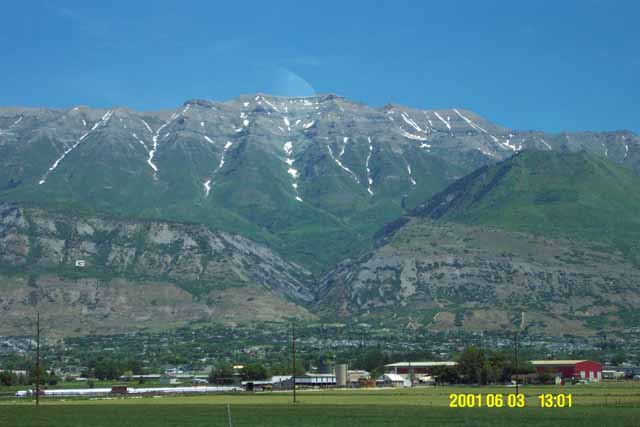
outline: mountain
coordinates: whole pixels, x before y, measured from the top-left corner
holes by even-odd
[[[640,228],[637,212],[640,207],[640,177],[602,158],[584,153],[522,152],[498,164],[482,168],[456,182],[405,217],[389,225],[380,236],[381,240],[377,248],[359,257],[344,261],[321,280],[319,298],[326,315],[360,316],[374,322],[392,316],[398,324],[437,329],[497,330],[519,326],[548,334],[591,334],[598,330],[620,330],[640,322],[637,311],[640,306],[640,270],[637,265],[637,239]]]
[[[0,200],[68,212],[117,217],[193,223],[242,235],[268,246],[318,275],[342,259],[370,247],[374,232],[420,204],[455,181],[482,166],[490,165],[526,149],[569,151],[587,150],[633,169],[640,165],[640,139],[629,131],[550,135],[533,131],[518,132],[494,124],[472,112],[463,109],[419,110],[393,105],[375,109],[332,94],[300,98],[282,98],[260,94],[243,96],[225,103],[193,99],[174,111],[138,112],[123,108],[97,110],[80,106],[68,110],[0,108]]]
[[[582,152],[574,153],[524,152],[496,165],[481,168],[457,182],[416,209],[414,214],[434,219],[479,225],[489,225],[504,229],[585,240],[608,242],[622,250],[637,262],[640,245],[640,177],[631,171],[613,164],[605,159]]]
[[[0,203],[0,310],[3,314],[0,334],[29,331],[31,326],[25,319],[32,315],[36,305],[47,320],[49,330],[56,333],[87,334],[139,329],[154,329],[172,326],[213,321],[227,323],[282,320],[290,315],[313,320],[314,316],[301,305],[314,299],[313,290],[309,288],[310,274],[303,268],[284,260],[265,247],[233,234],[212,231],[203,226],[151,221],[137,221],[55,214],[35,208],[25,208]]]
[[[290,99],[258,94],[221,102],[194,99],[171,111],[139,112],[124,108],[101,110],[80,106],[68,110],[0,108],[0,309],[8,315],[0,331],[24,330],[22,319],[37,305],[62,333],[92,333],[213,322],[279,321],[291,316],[306,318],[360,318],[403,326],[478,329],[503,328],[525,314],[525,326],[547,332],[557,324],[570,333],[591,334],[598,325],[614,329],[637,321],[637,254],[640,154],[640,138],[628,131],[547,134],[537,131],[516,131],[495,124],[465,109],[417,110],[395,105],[373,108],[332,94]]]

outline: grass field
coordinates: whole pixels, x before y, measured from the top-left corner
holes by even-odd
[[[47,399],[37,408],[29,401],[15,399],[0,401],[0,426],[90,426],[94,427],[157,426],[229,426],[229,411],[232,426],[423,426],[430,425],[509,426],[531,425],[542,426],[640,426],[640,384],[618,383],[557,387],[522,387],[522,392],[527,396],[525,408],[449,408],[449,393],[492,393],[513,394],[514,388],[498,387],[439,387],[393,390],[361,390],[307,391],[298,393],[299,403],[292,405],[290,393],[266,393],[152,398],[90,399],[75,400]],[[537,396],[542,393],[572,393],[573,408],[540,408]]]

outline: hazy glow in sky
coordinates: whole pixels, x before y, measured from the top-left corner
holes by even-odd
[[[549,131],[630,129],[640,132],[640,56],[638,52],[640,44],[640,1],[553,0],[523,1],[504,0],[462,1],[326,1],[228,2],[161,0],[146,2],[114,0],[107,2],[33,0],[4,3],[0,15],[0,105],[67,107],[82,104],[98,107],[122,105],[141,110],[174,108],[190,98],[225,100],[247,93],[262,92],[295,95],[333,92],[376,107],[392,102],[419,108],[468,108],[500,124],[517,129],[540,129]]]
[[[279,66],[276,70],[272,87],[268,92],[275,95],[284,96],[311,96],[317,94],[310,83],[294,72],[288,69]]]

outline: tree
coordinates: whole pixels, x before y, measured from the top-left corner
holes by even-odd
[[[234,373],[232,365],[226,364],[221,364],[212,369],[211,373],[209,375],[209,382],[213,384],[228,384],[233,382]]]
[[[57,384],[59,380],[58,378],[53,371],[50,371],[47,376],[47,380],[46,378],[47,383],[49,386],[53,386]]]
[[[489,356],[486,361],[485,369],[487,374],[487,380],[495,384],[496,383],[503,382],[505,379],[505,374],[507,365],[509,364],[507,356],[501,352],[492,352]]]
[[[541,384],[552,384],[554,383],[554,379],[555,377],[550,373],[546,371],[543,371],[537,374],[537,381]]]
[[[458,362],[457,369],[463,383],[471,384],[473,383],[482,384],[486,383],[485,357],[484,352],[480,349],[474,346],[468,346],[459,356],[457,362]]]
[[[94,370],[95,378],[102,380],[113,380],[118,379],[122,372],[121,368],[117,362],[111,359],[97,359]]]
[[[17,376],[14,374],[10,372],[0,372],[0,384],[5,386],[9,386],[16,385],[17,383]]]
[[[371,372],[377,368],[381,368],[388,363],[388,358],[381,350],[377,349],[371,349],[363,353],[355,362],[355,367]]]
[[[618,353],[612,357],[611,362],[614,366],[618,366],[625,362],[626,360],[624,353]]]
[[[458,371],[456,367],[452,366],[438,366],[433,368],[432,373],[436,380],[436,384],[456,384],[459,380]]]
[[[264,380],[268,377],[267,370],[264,365],[257,363],[249,364],[244,366],[241,373],[243,380]]]
[[[36,383],[39,377],[39,379],[40,385],[44,385],[44,369],[41,365],[39,366],[31,366],[27,373],[29,385],[30,384],[36,384]]]

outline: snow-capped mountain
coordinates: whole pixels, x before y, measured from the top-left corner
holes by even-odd
[[[640,163],[639,137],[629,132],[547,134],[535,131],[515,131],[495,124],[466,109],[418,110],[395,105],[374,108],[333,95],[298,98],[285,98],[256,94],[222,102],[191,100],[173,111],[139,112],[124,108],[98,110],[80,106],[67,110],[12,108],[0,108],[0,201],[33,203],[45,207],[116,216],[202,223],[218,229],[236,232],[271,245],[281,253],[319,272],[334,262],[369,244],[370,238],[379,227],[421,203],[454,181],[479,167],[499,161],[523,150],[586,150],[635,169]]]

